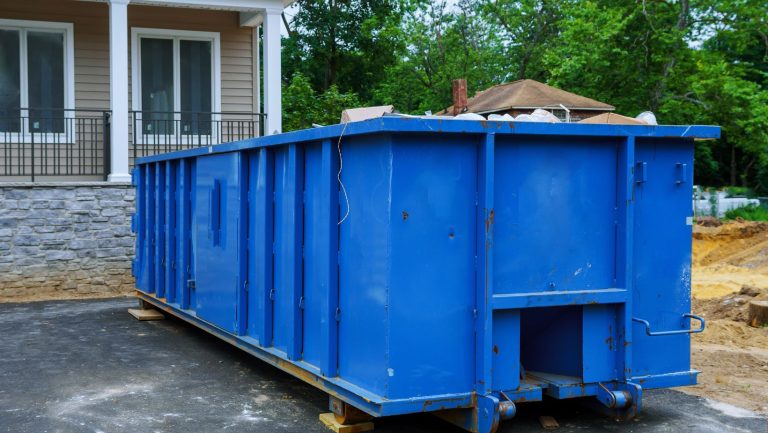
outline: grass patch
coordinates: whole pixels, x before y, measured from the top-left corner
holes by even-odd
[[[768,221],[768,209],[757,205],[750,205],[747,206],[727,211],[724,219],[729,220],[740,218],[747,221]]]
[[[724,188],[727,197],[740,197],[755,198],[756,196],[753,190],[747,187],[732,186],[728,186]]]

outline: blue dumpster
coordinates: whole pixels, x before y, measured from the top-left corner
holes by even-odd
[[[259,138],[139,159],[133,177],[137,189],[135,278],[139,298],[191,323],[330,394],[332,410],[344,421],[359,415],[383,416],[430,411],[472,432],[492,432],[526,400],[581,398],[614,417],[632,417],[640,411],[643,389],[696,384],[697,371],[690,369],[690,333],[703,330],[703,320],[690,314],[693,140],[719,137],[719,128],[708,126],[645,126],[442,120],[393,116]]]

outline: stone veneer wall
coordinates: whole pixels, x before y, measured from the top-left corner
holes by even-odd
[[[134,211],[134,189],[130,184],[101,182],[71,183],[0,183],[0,300],[54,298],[121,294],[134,290],[134,280],[131,274],[131,263],[134,252],[134,237],[131,231],[131,216]]]

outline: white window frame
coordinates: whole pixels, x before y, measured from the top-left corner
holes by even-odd
[[[20,119],[27,118],[26,127],[22,121],[20,132],[4,133],[0,134],[0,143],[8,143],[31,142],[35,137],[39,137],[40,142],[51,144],[74,144],[76,132],[74,128],[75,89],[74,56],[74,27],[73,23],[6,19],[0,19],[0,30],[19,30],[20,56]],[[63,34],[64,66],[64,123],[65,131],[61,133],[34,133],[29,130],[29,105],[27,39],[26,35],[28,31],[59,33]]]
[[[212,97],[212,112],[221,113],[221,65],[220,32],[213,32],[166,29],[131,27],[131,52],[132,72],[131,76],[132,92],[132,111],[142,112],[140,38],[169,39],[173,41],[173,60],[174,112],[180,111],[181,100],[180,81],[180,40],[211,41],[212,81],[211,85]],[[174,114],[174,132],[170,135],[162,135],[165,139],[161,144],[194,144],[198,145],[217,144],[219,114],[212,114],[212,120],[211,135],[185,135],[177,132],[176,128],[180,120],[180,114]],[[134,139],[135,144],[154,144],[156,135],[144,135],[141,119],[137,119],[133,129],[136,133]]]

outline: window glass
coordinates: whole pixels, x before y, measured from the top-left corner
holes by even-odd
[[[180,77],[181,121],[182,135],[211,134],[211,118],[212,104],[211,100],[212,88],[211,41],[202,41],[180,40]]]
[[[0,132],[19,132],[20,124],[19,118],[20,114],[19,108],[21,104],[20,67],[20,58],[19,31],[15,30],[4,30],[0,29]]]
[[[27,31],[28,99],[30,122],[29,128],[31,132],[64,132],[64,35],[60,33]]]
[[[174,101],[173,40],[163,39],[141,38],[141,63],[142,126],[145,134],[172,134],[174,129],[173,121]]]

